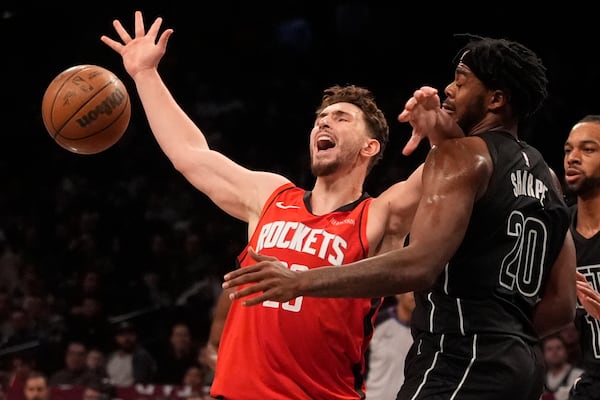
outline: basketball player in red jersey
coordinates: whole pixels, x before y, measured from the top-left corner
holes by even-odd
[[[364,182],[370,170],[381,157],[388,140],[388,124],[368,89],[354,86],[335,86],[325,90],[310,135],[311,168],[316,180],[312,190],[300,189],[282,175],[247,169],[210,148],[203,133],[176,103],[157,70],[173,30],[167,29],[159,35],[162,20],[158,17],[146,32],[141,12],[135,12],[135,36],[131,37],[119,21],[114,21],[114,27],[122,42],[103,36],[101,40],[122,56],[125,68],[134,81],[152,131],[161,148],[179,172],[224,211],[248,224],[249,247],[280,259],[292,270],[303,270],[352,262],[388,249],[403,243],[419,200],[421,169],[417,169],[407,180],[396,184],[375,199],[362,191]],[[374,318],[383,298],[334,299],[297,298],[285,302],[266,301],[258,307],[243,307],[237,302],[231,305],[222,331],[211,396],[223,399],[364,399],[364,357],[373,329]],[[246,247],[237,258],[241,267],[254,263]],[[404,152],[410,152],[422,137],[416,129]],[[461,130],[456,130],[450,134],[462,135]]]

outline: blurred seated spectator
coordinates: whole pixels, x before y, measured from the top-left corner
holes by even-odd
[[[58,386],[62,385],[71,386],[85,386],[89,384],[100,383],[102,378],[87,367],[86,363],[87,347],[81,342],[75,341],[71,341],[66,347],[64,355],[64,367],[53,373],[50,377],[49,382],[51,386]]]
[[[190,366],[196,365],[197,361],[198,346],[193,337],[190,326],[185,322],[175,322],[171,327],[167,340],[154,352],[157,365],[157,373],[155,381],[161,384],[172,384],[177,385],[181,384],[184,375]]]
[[[14,292],[18,284],[19,278],[19,269],[22,264],[22,254],[15,250],[14,246],[9,243],[9,239],[4,230],[0,230],[0,276],[2,276],[2,280],[0,283],[0,290],[9,296]]]
[[[22,308],[27,314],[33,330],[34,334],[45,342],[58,343],[62,342],[65,330],[64,316],[54,310],[49,298],[39,294],[27,294],[23,299]]]
[[[5,355],[1,358],[8,360],[8,366],[3,366],[4,374],[2,378],[2,382],[5,387],[4,390],[6,393],[7,399],[13,400],[22,399],[25,385],[27,379],[32,372],[36,370],[37,365],[34,353],[30,351],[24,351],[22,352],[16,352]]]
[[[36,334],[31,320],[30,320],[28,315],[22,307],[14,307],[10,315],[9,323],[7,328],[8,332],[7,336],[1,347],[3,348],[24,345],[28,343],[39,343],[40,339]]]
[[[82,400],[110,400],[115,398],[114,392],[113,388],[109,385],[105,384],[92,384],[94,383],[86,385],[83,389]]]
[[[189,395],[188,399],[192,399],[205,400],[212,399],[209,395],[209,391],[210,387],[206,383],[206,372],[202,366],[197,365],[193,365],[188,367],[183,376],[181,383],[185,388],[185,390],[189,390]]]
[[[26,376],[23,391],[23,400],[49,400],[49,387],[48,383],[47,378],[44,374],[38,371],[32,371]],[[12,397],[8,397],[9,400],[18,400]]]
[[[168,286],[164,280],[163,275],[159,273],[158,269],[150,268],[146,268],[143,272],[140,280],[135,280],[130,289],[130,296],[133,300],[132,306],[138,309],[147,308],[156,308],[158,309],[170,307],[173,303],[172,297],[168,290]]]
[[[108,381],[108,376],[106,370],[106,356],[104,352],[100,349],[92,347],[93,348],[89,348],[86,357],[86,362],[87,368],[101,378],[103,382]]]
[[[108,354],[107,358],[106,369],[110,384],[116,386],[131,386],[140,383],[146,384],[154,382],[157,368],[155,359],[149,351],[139,342],[137,330],[131,322],[127,321],[122,321],[115,327],[114,340],[115,348]]]
[[[13,305],[10,295],[5,290],[0,290],[0,345],[6,341],[11,332],[11,322],[10,322]]]
[[[80,304],[74,305],[66,319],[66,323],[67,331],[66,335],[68,340],[76,339],[83,342],[89,348],[98,348],[105,352],[109,349],[112,344],[112,328],[106,316],[103,303],[101,299],[92,295],[86,295],[81,298]]]
[[[583,364],[583,358],[581,350],[580,338],[579,332],[573,321],[564,328],[559,332],[565,343],[567,348],[568,360],[570,364],[579,368],[582,368]]]
[[[85,298],[95,298],[103,307],[104,312],[110,312],[110,306],[105,303],[114,298],[116,294],[111,292],[106,286],[104,276],[98,270],[93,267],[89,267],[66,284],[63,289],[64,295],[64,305],[67,315],[79,315],[85,312],[83,303]]]
[[[546,365],[545,388],[545,399],[563,400],[567,400],[570,389],[575,381],[584,371],[574,366],[568,362],[568,354],[566,344],[560,334],[556,334],[547,336],[543,339],[542,344],[544,359]],[[548,394],[552,394],[551,398]]]

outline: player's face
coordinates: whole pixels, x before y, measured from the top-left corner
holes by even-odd
[[[361,149],[369,139],[364,114],[360,108],[350,103],[340,102],[326,107],[317,117],[310,136],[311,169],[315,176],[327,176],[336,173],[343,172],[346,166],[348,170],[354,166]]]
[[[600,124],[591,122],[577,123],[572,129],[568,137],[564,147],[564,159],[565,181],[568,190],[579,196],[596,193],[600,191]]]
[[[491,93],[483,84],[470,70],[465,64],[459,64],[456,69],[454,81],[449,84],[445,89],[446,98],[442,105],[443,109],[450,114],[466,134],[471,133],[476,130],[479,124],[483,121],[487,111],[486,106],[486,97]]]

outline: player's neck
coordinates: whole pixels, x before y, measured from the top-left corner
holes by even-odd
[[[363,192],[362,182],[355,179],[330,179],[321,177],[316,180],[310,200],[313,213],[317,215],[321,215],[331,212],[360,198]]]
[[[600,232],[600,196],[596,196],[586,199],[578,198],[577,203],[577,214],[576,229],[581,235],[587,238],[591,237]]]

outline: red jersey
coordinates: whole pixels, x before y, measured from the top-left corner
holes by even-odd
[[[364,399],[364,382],[365,352],[372,335],[375,316],[384,298],[364,299],[299,297],[284,303],[265,301],[260,305],[249,307],[243,306],[240,301],[234,301],[229,311],[219,346],[217,367],[211,390],[211,396],[231,400],[251,400],[300,399],[305,400]],[[365,195],[358,200],[333,212],[320,216],[310,213],[309,200],[310,193],[290,183],[278,188],[265,204],[259,223],[248,244],[261,254],[276,257],[292,270],[305,270],[330,265],[340,265],[365,258],[368,253],[366,225],[371,198]],[[245,248],[237,258],[241,268],[255,263]]]

